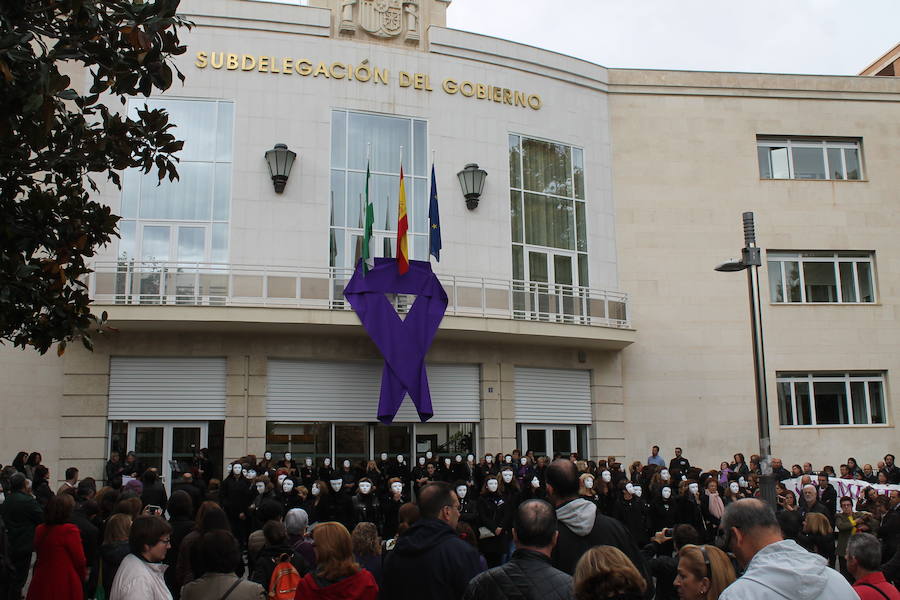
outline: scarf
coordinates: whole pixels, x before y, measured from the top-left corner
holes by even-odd
[[[709,501],[709,513],[720,521],[724,513],[724,505],[722,500],[718,493],[706,491]]]
[[[857,522],[858,522],[854,517],[853,513],[852,512],[849,516],[848,514],[848,519],[852,527],[851,531],[851,535],[855,535],[857,532]]]

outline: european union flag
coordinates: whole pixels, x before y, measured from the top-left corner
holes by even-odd
[[[440,251],[442,247],[438,201],[434,166],[433,164],[431,176],[431,190],[429,212],[430,230],[430,253],[439,263],[440,257]]]

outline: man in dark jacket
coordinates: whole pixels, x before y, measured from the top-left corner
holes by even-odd
[[[501,566],[493,568],[475,577],[469,584],[464,596],[464,600],[574,600],[573,577],[551,566],[550,557],[558,538],[557,521],[553,507],[545,500],[533,499],[522,503],[517,510],[513,531],[516,548],[510,561]]]
[[[823,472],[818,475],[819,493],[820,496],[819,501],[825,506],[828,511],[826,515],[834,527],[838,501],[836,489],[830,485],[828,474]]]
[[[17,473],[10,478],[10,493],[3,504],[0,504],[0,513],[6,525],[11,551],[11,558],[15,572],[10,587],[10,598],[20,598],[22,589],[27,579],[32,556],[34,535],[36,526],[44,521],[43,511],[37,501],[31,493],[30,481],[21,473]]]
[[[625,554],[648,581],[648,588],[652,587],[644,559],[638,547],[624,526],[619,522],[602,514],[594,503],[578,497],[579,483],[578,474],[575,464],[570,460],[558,459],[549,466],[546,473],[546,485],[549,498],[556,508],[558,523],[559,539],[552,556],[554,566],[567,573],[572,574],[579,559],[589,549],[598,545],[608,545],[616,547]]]
[[[478,552],[475,548],[458,537],[455,530],[459,519],[459,499],[447,482],[434,482],[423,487],[419,493],[419,506],[421,518],[399,538],[395,547],[385,559],[381,590],[381,597],[393,600],[418,600],[425,598],[432,600],[460,600],[470,580],[481,571]]]

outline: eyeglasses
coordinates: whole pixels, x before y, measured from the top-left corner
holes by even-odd
[[[171,545],[171,541],[170,538],[163,538],[158,541],[158,545],[160,543],[169,546]]]

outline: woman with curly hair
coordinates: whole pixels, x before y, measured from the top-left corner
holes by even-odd
[[[354,557],[361,567],[369,571],[373,576],[376,582],[380,586],[381,582],[383,558],[381,553],[382,545],[375,524],[368,522],[361,522],[356,525],[351,535],[352,544]]]
[[[578,561],[574,574],[574,588],[576,600],[642,600],[646,588],[646,581],[628,557],[620,550],[611,546],[597,546],[587,551]]]

